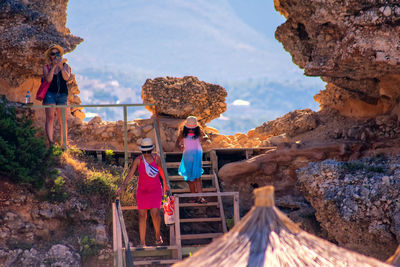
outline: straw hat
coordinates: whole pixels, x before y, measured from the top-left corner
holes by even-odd
[[[52,49],[57,49],[60,53],[61,56],[63,56],[64,52],[64,50],[60,45],[56,44],[52,44],[45,52],[46,59],[50,58],[50,53]]]
[[[173,267],[177,267],[194,266],[199,267],[222,266],[236,267],[247,266],[267,267],[268,266],[310,266],[314,267],[325,266],[390,266],[378,260],[365,256],[338,246],[320,238],[312,235],[302,230],[284,214],[275,207],[273,193],[275,189],[271,186],[267,186],[254,190],[255,198],[255,204],[251,210],[242,218],[238,224],[227,233],[215,240],[210,244],[184,260],[173,265]]]
[[[153,149],[154,147],[153,143],[151,138],[144,138],[145,139],[142,139],[140,147],[139,145],[139,150],[142,151],[148,151]]]
[[[197,119],[195,116],[191,116],[187,117],[185,124],[185,127],[190,128],[192,129],[197,127],[198,126]]]

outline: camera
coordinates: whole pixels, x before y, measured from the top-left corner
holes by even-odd
[[[56,60],[59,62],[61,62],[61,58],[60,54],[57,54],[56,56]]]

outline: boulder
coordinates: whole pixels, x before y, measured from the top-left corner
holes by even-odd
[[[153,114],[157,113],[176,118],[184,119],[191,115],[196,116],[203,125],[220,116],[226,109],[225,99],[227,95],[226,90],[221,86],[204,82],[193,76],[186,76],[182,78],[161,77],[153,79],[147,79],[145,83],[142,87],[142,98],[144,103],[152,103],[157,104],[158,110],[156,111],[154,107],[147,107]]]

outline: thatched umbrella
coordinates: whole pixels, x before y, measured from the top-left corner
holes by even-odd
[[[212,242],[211,244],[197,252],[192,256],[180,262],[173,265],[174,267],[187,266],[205,267],[220,266],[254,266],[258,267],[263,266],[390,266],[373,258],[362,255],[339,247],[329,242],[308,233],[302,230],[274,206],[273,186],[267,186],[254,190],[255,198],[255,205],[241,221],[229,232]]]
[[[395,252],[386,262],[392,265],[396,266],[400,266],[400,245],[399,245],[396,250]]]

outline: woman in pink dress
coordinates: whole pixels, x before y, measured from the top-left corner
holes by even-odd
[[[137,168],[138,170],[139,176],[136,195],[137,206],[139,214],[139,224],[140,246],[146,246],[145,238],[146,232],[147,211],[150,210],[150,214],[152,219],[155,232],[156,245],[161,245],[163,241],[160,234],[160,221],[161,223],[160,210],[163,194],[163,193],[160,181],[160,174],[164,184],[164,193],[169,190],[164,174],[161,167],[161,161],[157,155],[152,155],[152,151],[154,147],[152,140],[149,138],[144,138],[139,148],[143,153],[135,159],[130,170],[121,187],[118,189],[117,194],[121,192],[127,183],[127,182],[131,180]]]

